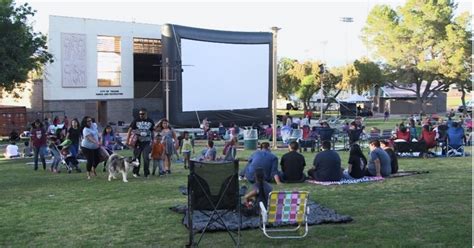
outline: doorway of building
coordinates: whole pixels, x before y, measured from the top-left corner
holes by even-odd
[[[107,113],[107,101],[98,101],[97,106],[98,120],[97,120],[100,125],[104,127],[107,125],[107,118],[108,120]]]

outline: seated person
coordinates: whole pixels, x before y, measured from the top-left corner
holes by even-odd
[[[330,128],[329,124],[327,122],[323,122],[321,125],[321,127],[318,131],[319,133],[319,137],[321,142],[327,140],[329,140],[329,142],[332,138],[333,132],[334,134],[334,129]]]
[[[392,170],[391,165],[391,161],[389,156],[384,150],[380,148],[380,142],[377,140],[372,140],[369,145],[370,152],[368,166],[365,175],[370,176],[385,177],[390,175]]]
[[[347,179],[356,179],[361,178],[364,176],[364,172],[367,164],[367,160],[365,156],[362,152],[360,146],[357,144],[352,144],[349,153],[348,169],[344,170],[343,173],[343,177]]]
[[[267,142],[262,142],[260,146],[260,150],[256,151],[252,154],[248,160],[248,164],[240,174],[240,175],[245,177],[250,183],[254,183],[255,179],[254,177],[256,169],[262,168],[264,172],[264,177],[265,181],[270,182],[274,181],[278,184],[281,183],[278,170],[278,158],[269,150],[270,144]]]
[[[260,211],[259,206],[259,202],[263,203],[265,207],[267,207],[268,197],[269,193],[273,190],[272,186],[265,181],[264,176],[264,171],[261,167],[255,170],[255,178],[256,182],[252,185],[252,190],[247,193],[244,197],[245,202],[244,203],[248,210],[249,209],[251,213],[250,215],[258,215]]]
[[[355,122],[351,122],[348,130],[347,130],[349,141],[349,145],[351,145],[355,143],[360,140],[360,137],[363,131],[363,126],[362,128],[358,128],[356,123]]]
[[[460,127],[458,122],[453,122],[451,127],[447,129],[448,145],[448,146],[452,148],[453,149],[459,149],[462,145],[466,143],[466,137],[465,139],[464,128]]]
[[[429,129],[431,128],[427,125],[424,125],[420,137],[417,139],[420,141],[424,141],[426,144],[426,148],[429,149],[436,147],[437,144],[436,139],[436,132]]]
[[[9,145],[6,146],[6,149],[4,155],[5,158],[15,158],[20,157],[19,151],[19,147],[16,145],[15,141],[11,141]]]
[[[237,143],[237,137],[233,137],[230,141],[226,143],[223,150],[224,160],[227,161],[232,161],[236,159],[236,155],[237,151],[236,149]]]
[[[23,153],[23,157],[32,157],[33,155],[32,147],[30,147],[29,142],[30,141],[25,141],[24,144],[25,148],[24,146]]]
[[[304,172],[304,168],[306,164],[304,156],[297,152],[299,145],[296,141],[291,141],[288,147],[290,151],[283,155],[280,162],[282,174],[281,172],[281,181],[286,183],[299,182],[303,182],[305,179]]]
[[[16,141],[20,140],[20,137],[17,131],[16,130],[12,130],[10,134],[9,135],[9,140],[12,141]]]
[[[411,141],[410,137],[410,131],[402,124],[400,124],[399,128],[396,132],[396,139],[401,139],[407,141],[405,142],[409,142]]]
[[[217,152],[215,146],[214,148],[214,143],[212,140],[208,140],[207,148],[202,151],[202,155],[201,160],[212,161],[216,160],[216,158]]]
[[[331,142],[328,140],[324,140],[322,144],[323,151],[318,153],[315,157],[313,163],[314,167],[308,170],[308,176],[318,181],[338,181],[342,178],[341,164],[341,160],[339,156],[335,151],[331,150]]]
[[[398,172],[398,160],[397,156],[394,151],[389,145],[389,142],[385,140],[381,141],[380,140],[380,145],[383,150],[389,155],[391,163],[391,174],[394,174]]]

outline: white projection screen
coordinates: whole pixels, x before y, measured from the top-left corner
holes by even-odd
[[[269,62],[270,44],[239,44],[221,43],[202,41],[187,39],[181,39],[182,79],[182,111],[209,111],[264,108],[269,108]]]

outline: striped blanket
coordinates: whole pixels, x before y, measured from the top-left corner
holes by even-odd
[[[334,185],[353,184],[366,182],[383,181],[384,179],[408,176],[430,173],[428,172],[430,171],[400,171],[395,174],[390,175],[390,176],[385,178],[381,177],[370,177],[366,176],[362,178],[358,179],[342,179],[339,181],[322,181],[308,180],[305,182],[309,183],[327,186],[328,185]]]

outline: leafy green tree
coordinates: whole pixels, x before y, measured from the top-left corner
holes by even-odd
[[[296,96],[303,102],[304,109],[307,110],[309,107],[310,101],[313,95],[320,89],[321,85],[320,67],[321,63],[316,61],[307,61],[303,63],[299,63],[298,61],[294,61],[292,69],[288,71],[288,74],[295,78],[296,82],[298,83],[295,92]]]
[[[10,93],[16,87],[27,81],[30,71],[40,71],[43,65],[52,61],[52,55],[47,52],[46,38],[43,34],[34,32],[30,23],[28,23],[28,18],[34,16],[35,11],[26,3],[16,7],[13,0],[1,0],[0,4],[0,87]]]
[[[281,58],[278,64],[277,79],[277,91],[279,95],[287,99],[289,99],[290,95],[294,94],[298,86],[299,82],[294,76],[288,73],[288,71],[292,70],[294,66],[295,60],[293,60],[289,58]]]
[[[470,62],[470,58],[467,62],[466,57],[458,55],[472,50],[472,45],[469,39],[470,35],[469,23],[466,19],[467,13],[460,14],[462,20],[454,17],[455,3],[450,0],[407,0],[406,4],[395,11],[386,5],[379,5],[373,8],[369,14],[363,32],[363,39],[367,40],[369,44],[375,48],[374,53],[383,63],[383,68],[388,84],[394,87],[415,92],[420,109],[424,110],[424,103],[429,101],[440,92],[448,90],[449,86],[460,79],[451,77],[447,72],[452,72],[465,70],[464,64]],[[457,47],[464,47],[465,51],[461,52],[455,49],[448,49],[447,44],[457,44]],[[452,35],[451,29],[457,30],[456,35]],[[455,63],[445,63],[448,61],[458,61]],[[466,32],[467,37],[460,34]]]
[[[355,60],[354,63],[355,70],[358,72],[356,81],[355,88],[358,94],[360,94],[365,91],[372,89],[374,90],[374,95],[378,96],[380,87],[383,86],[384,80],[383,76],[382,71],[379,66],[379,65],[371,61],[367,58],[363,58],[360,60]],[[379,102],[378,97],[375,97],[372,106],[372,111],[374,111],[374,108],[378,106]]]

